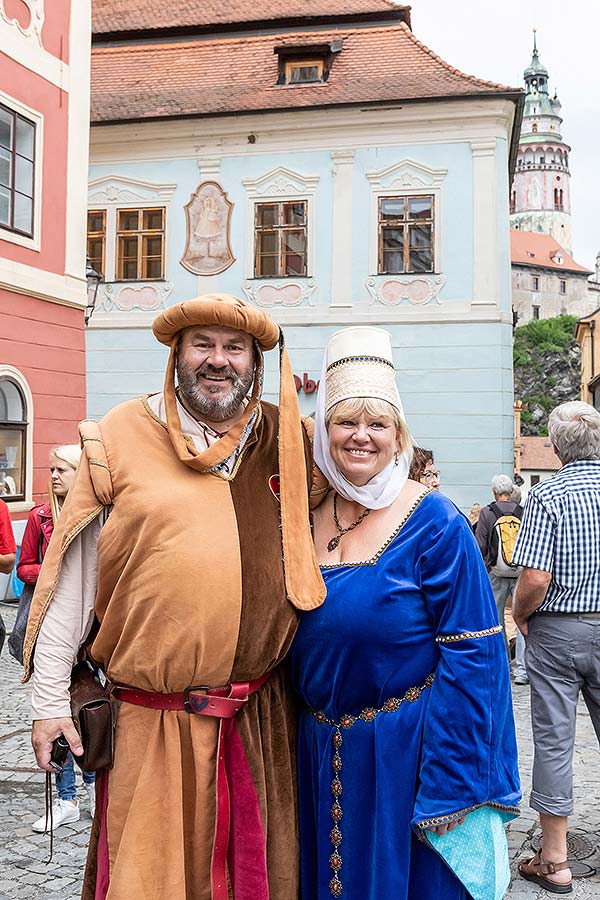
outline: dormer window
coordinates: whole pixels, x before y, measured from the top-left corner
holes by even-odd
[[[308,84],[323,81],[324,67],[324,59],[302,60],[287,60],[285,64],[285,84]]]
[[[278,85],[299,86],[323,83],[327,82],[336,55],[342,50],[343,43],[340,39],[327,44],[289,45],[284,45],[273,48],[278,57]]]

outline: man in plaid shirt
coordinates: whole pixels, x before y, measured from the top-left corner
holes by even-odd
[[[512,562],[525,567],[518,583],[513,605],[515,622],[526,638],[526,664],[531,686],[531,705],[534,748],[533,782],[529,805],[539,812],[543,835],[541,851],[518,867],[522,876],[554,893],[569,893],[572,889],[566,846],[567,818],[573,811],[573,783],[572,763],[577,705],[581,690],[597,734],[600,738],[600,413],[587,403],[572,401],[554,408],[548,422],[549,438],[563,466],[554,477],[533,487],[529,494]]]

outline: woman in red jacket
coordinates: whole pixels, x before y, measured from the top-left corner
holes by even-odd
[[[34,585],[37,581],[42,562],[52,534],[55,522],[74,479],[81,454],[79,445],[63,445],[52,450],[50,454],[50,480],[49,503],[36,507],[31,512],[23,536],[17,572],[18,577],[27,584]],[[58,798],[53,807],[52,823],[54,830],[62,824],[79,821],[80,811],[77,796],[73,756],[69,753],[62,772],[56,776]],[[89,797],[92,815],[94,810],[95,787],[94,782],[94,773],[83,772],[84,787]],[[36,833],[45,832],[49,826],[45,815],[32,824],[32,828]]]

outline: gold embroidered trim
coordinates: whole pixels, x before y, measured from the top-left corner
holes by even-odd
[[[433,488],[427,488],[424,492],[417,497],[399,524],[375,555],[368,560],[352,562],[341,562],[329,564],[319,564],[321,569],[330,569],[346,567],[350,568],[355,567],[370,566],[374,566],[388,547],[397,536],[412,515],[426,496],[433,492]]]
[[[440,644],[456,642],[466,640],[475,639],[499,633],[503,631],[501,624],[496,626],[478,631],[470,631],[449,635],[440,635],[436,636],[435,641]]]
[[[394,364],[389,360],[385,358],[374,356],[363,355],[359,356],[353,356],[347,357],[337,360],[329,365],[327,368],[327,373],[338,367],[350,363],[383,364],[395,371]]]
[[[341,895],[343,888],[340,874],[343,862],[340,850],[342,835],[340,823],[344,814],[340,800],[343,789],[340,775],[342,768],[341,748],[343,743],[342,729],[347,730],[353,727],[359,720],[370,724],[382,713],[392,713],[397,711],[404,702],[416,702],[425,690],[433,685],[434,673],[430,673],[423,685],[410,687],[401,698],[391,697],[378,709],[369,706],[362,710],[357,716],[345,715],[337,722],[329,718],[321,711],[316,712],[308,710],[309,714],[321,725],[328,725],[335,729],[332,740],[334,751],[332,758],[333,779],[331,785],[333,800],[331,808],[331,816],[334,824],[329,836],[334,850],[329,859],[331,869],[333,873],[329,886],[331,894],[338,899]]]
[[[520,811],[519,807],[501,804],[491,801],[472,806],[444,816],[433,817],[416,823],[417,828],[424,830],[442,825],[451,823],[465,816],[469,813],[485,806],[519,815]]]
[[[100,461],[90,457],[89,456],[88,461],[89,465],[93,465],[104,468],[105,469],[110,472],[108,465]]]

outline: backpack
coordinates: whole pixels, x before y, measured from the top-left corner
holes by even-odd
[[[521,567],[513,565],[512,561],[523,514],[523,508],[517,504],[512,512],[504,513],[497,503],[492,503],[489,507],[497,518],[490,533],[488,549],[488,560],[491,564],[491,572],[500,577],[517,578],[521,572]]]

